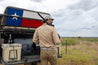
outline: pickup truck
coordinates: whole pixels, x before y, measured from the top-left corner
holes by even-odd
[[[29,10],[15,7],[9,6],[5,9],[5,10],[4,14],[0,14],[0,57],[1,63],[3,63],[5,65],[11,65],[18,64],[33,63],[40,62],[40,46],[38,43],[36,46],[35,42],[34,44],[32,40],[35,29],[43,24],[43,18],[47,16],[52,16],[48,13],[47,13],[36,11]],[[7,44],[5,43],[12,44],[18,43],[22,44],[21,61],[5,62],[2,58],[2,50],[1,45],[3,44]],[[58,51],[60,50],[59,48]]]

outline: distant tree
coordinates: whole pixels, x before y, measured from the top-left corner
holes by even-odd
[[[82,38],[80,36],[77,38]]]

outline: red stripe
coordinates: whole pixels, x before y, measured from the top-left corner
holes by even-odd
[[[38,27],[42,25],[43,24],[42,21],[36,20],[26,19],[22,19],[22,26],[27,27]]]

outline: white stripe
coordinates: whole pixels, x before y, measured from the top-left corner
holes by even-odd
[[[33,12],[27,11],[23,11],[23,17],[29,18],[38,19],[42,20],[42,18],[37,14],[39,13]],[[45,19],[46,16],[50,16],[51,15],[47,14],[40,13]]]

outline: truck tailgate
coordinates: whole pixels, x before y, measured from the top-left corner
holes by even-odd
[[[10,65],[19,64],[30,63],[35,62],[39,62],[40,60],[40,55],[34,55],[30,56],[25,56],[24,59],[23,57],[21,61],[15,61],[11,62],[13,61],[9,62],[5,62],[2,60],[1,62],[5,65]]]

